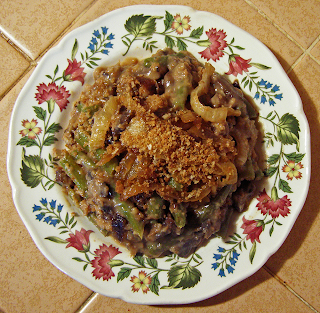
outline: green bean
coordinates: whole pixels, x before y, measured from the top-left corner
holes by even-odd
[[[89,146],[87,145],[89,140],[88,135],[87,135],[82,131],[81,131],[78,127],[74,133],[74,138],[77,143],[87,152],[89,152]]]
[[[252,161],[251,157],[249,157],[246,162],[241,169],[240,171],[239,169],[239,178],[249,180],[254,180],[255,178],[255,170],[254,170]]]
[[[116,212],[125,218],[131,226],[133,231],[142,239],[144,231],[144,222],[138,218],[137,217],[138,210],[131,202],[127,201],[122,201],[118,193],[115,193],[112,200],[113,201]]]
[[[220,190],[216,196],[209,204],[202,206],[199,208],[195,210],[195,213],[197,218],[200,223],[210,218],[214,218],[214,214],[225,202],[233,187],[233,185],[227,185]]]
[[[146,213],[147,217],[151,218],[152,219],[160,219],[163,215],[163,209],[164,201],[161,197],[157,196],[154,196],[150,198],[147,203],[147,209]]]
[[[186,206],[183,204],[174,204],[169,207],[169,209],[170,211],[177,227],[179,228],[183,228],[186,224],[186,214],[187,216]]]
[[[169,186],[178,191],[182,191],[183,187],[183,185],[178,182],[173,178],[171,177],[168,183]]]
[[[75,158],[68,153],[66,151],[66,154],[60,159],[59,163],[62,167],[66,173],[72,180],[78,188],[79,190],[83,192],[84,196],[87,190],[87,183],[84,171],[83,170],[80,165],[76,163]]]

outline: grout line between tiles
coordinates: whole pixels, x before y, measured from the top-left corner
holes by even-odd
[[[85,310],[87,310],[91,303],[97,298],[99,294],[95,292],[93,292],[84,302],[75,312],[76,313],[85,313]]]
[[[263,267],[273,278],[274,278],[281,284],[286,288],[294,295],[314,312],[316,313],[320,313],[315,308],[304,299],[293,289],[284,281],[278,276],[271,271],[265,264]]]
[[[79,19],[88,12],[91,7],[95,5],[96,2],[98,2],[98,0],[94,0],[75,18],[54,40],[47,46],[47,47],[44,51],[43,50],[35,60],[37,62],[42,58],[44,54],[48,52],[57,42],[59,42],[72,27],[75,23],[76,24]]]

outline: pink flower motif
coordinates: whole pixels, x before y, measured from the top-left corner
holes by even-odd
[[[189,26],[190,18],[189,16],[186,16],[182,19],[180,15],[181,14],[177,14],[174,18],[174,20],[171,25],[172,30],[173,28],[180,36],[183,32],[183,30],[189,31],[191,28],[190,24]]]
[[[237,76],[239,73],[240,75],[244,72],[248,72],[248,68],[252,66],[248,63],[252,60],[250,59],[246,60],[241,57],[237,55],[233,55],[229,58],[230,60],[229,67],[229,71],[225,74],[230,75],[232,75]]]
[[[260,194],[258,198],[256,199],[260,202],[255,206],[261,211],[263,215],[269,214],[273,217],[271,218],[276,218],[280,215],[284,216],[283,217],[287,216],[290,212],[289,206],[291,206],[291,201],[286,195],[281,198],[280,199],[276,197],[274,200],[269,197],[264,189]]]
[[[95,268],[92,273],[95,278],[98,279],[103,278],[103,280],[108,280],[112,277],[115,276],[112,270],[112,267],[108,264],[110,260],[116,256],[117,254],[121,253],[119,250],[111,245],[109,246],[103,244],[95,251],[96,257],[91,261],[91,265]]]
[[[66,248],[73,247],[79,251],[84,252],[90,251],[89,250],[90,242],[89,239],[90,234],[94,231],[88,230],[87,232],[83,227],[80,231],[80,232],[76,230],[75,233],[75,234],[70,233],[69,238],[65,240],[69,242]]]
[[[303,168],[303,166],[301,162],[298,162],[296,165],[295,161],[291,160],[288,160],[287,164],[282,167],[282,171],[288,173],[287,175],[287,179],[290,180],[294,179],[292,178],[301,179],[302,175],[301,172],[298,171]]]
[[[83,72],[84,70],[84,68],[80,67],[81,63],[82,62],[77,62],[76,58],[72,61],[68,59],[68,66],[64,72],[64,74],[65,80],[70,81],[75,81],[77,80],[84,84],[84,78],[86,75],[87,74]]]
[[[244,229],[243,233],[246,234],[247,234],[246,239],[247,240],[249,240],[250,239],[253,244],[255,240],[260,243],[260,241],[259,237],[263,229],[263,224],[260,225],[260,223],[254,220],[246,220],[244,216],[243,219],[243,225],[240,227]]]
[[[227,46],[227,42],[223,39],[226,37],[226,33],[222,30],[217,31],[216,27],[215,29],[211,29],[205,33],[208,37],[209,43],[210,44],[204,51],[200,52],[201,56],[209,61],[211,59],[214,61],[220,60],[218,59],[223,56],[224,52],[223,51]]]
[[[134,283],[132,286],[132,291],[134,292],[138,292],[140,289],[141,288],[143,292],[143,293],[147,293],[150,290],[148,286],[149,285],[151,284],[151,277],[147,275],[145,271],[140,271],[138,277],[134,276],[131,277],[130,281]]]
[[[36,127],[37,123],[38,123],[37,120],[33,119],[32,120],[30,123],[29,120],[23,120],[22,122],[22,126],[26,129],[20,130],[19,134],[20,133],[24,138],[24,136],[28,136],[28,138],[33,139],[35,139],[37,134],[38,136],[42,131],[43,130],[39,127]]]
[[[35,97],[39,104],[41,104],[44,102],[48,102],[48,104],[52,102],[57,103],[61,111],[66,108],[67,105],[69,101],[67,100],[70,96],[71,95],[66,89],[64,86],[59,87],[53,82],[47,85],[43,83],[40,84],[37,88],[38,92],[36,93]]]

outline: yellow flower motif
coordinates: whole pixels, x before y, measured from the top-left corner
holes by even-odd
[[[37,134],[38,136],[42,131],[43,130],[39,127],[36,127],[37,123],[38,123],[37,120],[33,119],[32,120],[30,123],[29,120],[23,120],[22,122],[22,126],[26,128],[24,129],[19,132],[23,137],[26,136],[31,139],[35,139]]]
[[[134,283],[132,286],[132,291],[134,292],[138,292],[140,289],[141,288],[143,292],[143,293],[147,293],[150,290],[148,286],[149,285],[151,284],[151,277],[149,276],[147,276],[146,272],[142,271],[140,271],[138,277],[134,276],[131,277],[130,281]]]
[[[190,18],[189,16],[185,16],[182,20],[180,14],[178,14],[174,17],[174,21],[172,23],[171,28],[173,29],[180,35],[182,34],[184,29],[187,31],[191,29],[191,28],[190,24],[189,26]]]
[[[288,160],[287,164],[282,167],[282,171],[288,173],[287,175],[287,179],[290,180],[294,179],[292,178],[300,179],[302,176],[301,172],[298,171],[303,168],[303,165],[300,163],[302,162],[296,163],[292,160]]]

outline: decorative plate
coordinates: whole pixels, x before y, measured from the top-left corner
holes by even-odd
[[[13,110],[10,128],[8,155],[8,171],[13,190],[13,197],[17,210],[36,244],[49,261],[68,275],[98,293],[130,302],[144,304],[181,304],[195,302],[214,296],[251,275],[261,268],[270,256],[278,250],[290,231],[304,203],[308,189],[310,173],[310,148],[309,129],[298,93],[274,56],[261,42],[224,19],[211,13],[197,11],[185,6],[164,6],[144,5],[127,7],[111,12],[71,32],[43,57],[19,96]],[[102,236],[98,229],[69,204],[56,181],[52,165],[52,149],[62,145],[62,130],[67,124],[73,101],[79,96],[84,84],[93,82],[93,70],[99,65],[111,65],[129,56],[147,57],[157,50],[166,47],[181,50],[188,50],[204,62],[210,62],[219,73],[228,75],[232,82],[237,79],[243,91],[252,96],[260,111],[260,120],[264,127],[264,140],[267,156],[267,179],[258,196],[252,202],[248,210],[237,216],[227,239],[213,238],[208,244],[186,259],[173,255],[164,258],[152,259],[143,256],[133,257],[110,238]]]

